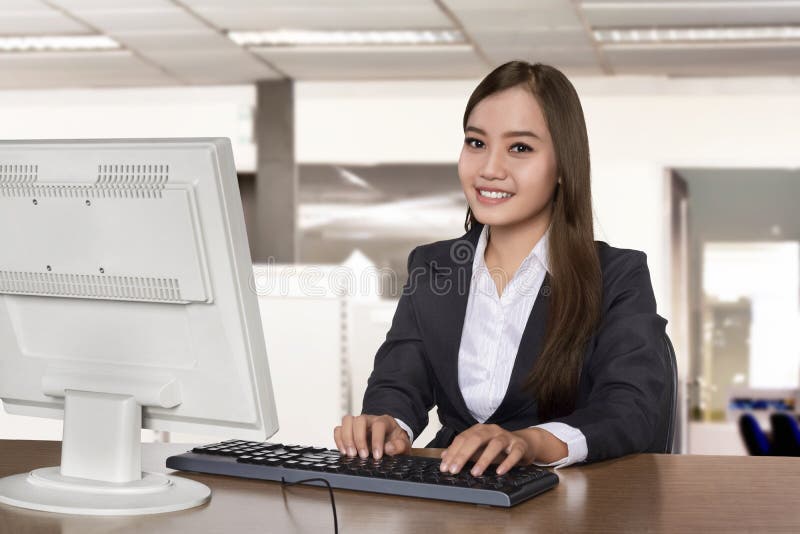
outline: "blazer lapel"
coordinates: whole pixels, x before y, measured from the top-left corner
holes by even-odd
[[[470,230],[460,238],[450,242],[448,246],[443,246],[427,259],[431,272],[431,290],[434,294],[429,309],[436,311],[429,314],[433,324],[437,346],[437,353],[441,356],[442,372],[438,374],[440,383],[461,419],[471,425],[477,423],[469,411],[460,390],[458,382],[458,358],[472,275],[472,266],[475,250],[483,225],[476,223]],[[464,429],[455,429],[458,433]]]

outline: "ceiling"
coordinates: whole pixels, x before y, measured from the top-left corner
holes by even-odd
[[[554,64],[570,75],[608,76],[618,75],[709,76],[800,75],[800,40],[777,39],[754,42],[599,43],[594,37],[596,29],[773,26],[800,24],[800,1],[776,0],[505,0],[496,3],[483,0],[0,0],[0,37],[33,36],[105,35],[121,43],[121,49],[105,51],[0,52],[0,89],[235,84],[278,78],[302,80],[458,79],[482,77],[491,68],[513,58]],[[464,43],[439,45],[369,45],[241,47],[227,37],[227,31],[264,31],[279,29],[324,30],[460,30],[466,39]]]

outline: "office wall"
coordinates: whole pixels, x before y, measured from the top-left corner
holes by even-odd
[[[187,87],[73,90],[0,91],[0,139],[76,138],[230,137],[232,145],[239,172],[252,172],[255,168],[252,119],[255,102],[255,88],[248,86],[222,86],[218,87]]]

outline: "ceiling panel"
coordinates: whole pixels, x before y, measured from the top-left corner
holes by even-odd
[[[120,11],[143,10],[163,9],[176,6],[172,0],[46,0],[52,4],[58,6],[69,11],[77,12],[80,11]]]
[[[39,0],[2,0],[0,3],[0,14],[5,15],[11,12],[24,12],[28,13],[43,12],[51,12],[52,8],[43,3]]]
[[[584,3],[582,8],[587,20],[592,27],[628,27],[722,25],[755,25],[788,24],[800,22],[800,2],[767,2],[763,1],[733,2],[705,2],[628,2]]]
[[[174,6],[155,9],[140,9],[128,11],[124,10],[74,10],[75,15],[79,18],[101,30],[107,32],[113,37],[113,33],[122,32],[145,31],[186,31],[207,29],[207,25],[184,9]]]
[[[631,46],[606,48],[605,55],[616,74],[649,74],[681,76],[800,75],[800,44],[778,47],[771,45],[752,44],[748,45],[736,44],[723,46],[705,45],[696,45],[689,48],[684,45],[662,46],[657,47]],[[747,65],[747,69],[742,69],[742,64]]]
[[[537,8],[521,10],[495,9],[494,7],[475,9],[464,9],[454,10],[454,13],[468,31],[472,29],[478,30],[499,29],[512,30],[521,30],[542,29],[579,26],[581,22],[576,13],[568,4],[558,9],[552,10],[544,10]]]
[[[166,50],[152,51],[147,54],[148,59],[160,65],[165,69],[186,83],[240,83],[251,82],[262,79],[269,79],[282,77],[263,61],[251,54],[238,50],[227,52],[178,52]]]
[[[0,35],[6,36],[21,35],[35,36],[42,35],[66,35],[91,33],[90,28],[74,20],[55,10],[23,11],[0,10]],[[1,5],[4,0],[0,0]]]
[[[5,89],[22,88],[78,87],[118,87],[136,85],[173,85],[178,83],[155,67],[144,62],[127,51],[93,53],[52,53],[0,54],[0,71],[4,73],[0,80],[0,87]]]
[[[471,78],[484,75],[487,67],[475,54],[472,48],[466,45],[456,46],[413,46],[395,47],[391,46],[369,47],[309,47],[302,50],[287,48],[253,49],[260,55],[293,78],[303,80],[326,79],[390,79],[411,78],[430,79]]]
[[[280,29],[321,29],[338,30],[361,29],[377,30],[386,29],[410,29],[447,28],[453,27],[451,21],[432,2],[426,5],[412,6],[398,5],[384,6],[368,3],[353,7],[346,7],[328,5],[311,9],[295,6],[265,8],[264,2],[257,8],[248,9],[218,8],[206,8],[198,7],[196,12],[215,26],[227,30],[249,31]]]
[[[469,10],[476,10],[519,11],[527,11],[533,9],[542,12],[557,10],[561,10],[566,7],[572,9],[570,6],[571,0],[505,0],[494,5],[490,5],[486,0],[444,0],[444,3],[448,5],[451,9],[458,10],[466,9]]]
[[[366,3],[373,6],[388,7],[406,6],[408,7],[430,5],[435,4],[435,0],[312,0],[177,0],[182,4],[196,10],[210,8],[255,9],[261,8],[267,5],[272,8],[296,7],[311,10],[327,7],[340,7],[344,8],[363,7]]]
[[[494,48],[502,46],[508,46],[517,47],[521,46],[572,47],[580,46],[591,47],[592,41],[581,26],[568,28],[557,30],[537,30],[514,31],[484,30],[478,30],[468,33],[473,40],[479,43],[482,48]]]

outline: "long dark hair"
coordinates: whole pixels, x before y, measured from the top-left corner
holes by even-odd
[[[512,60],[496,68],[482,80],[470,96],[463,117],[463,127],[465,131],[470,113],[481,100],[499,91],[518,86],[526,87],[536,99],[542,110],[550,132],[556,154],[557,174],[562,182],[555,187],[549,235],[549,263],[551,291],[545,338],[542,351],[526,381],[526,387],[537,400],[540,420],[544,421],[568,414],[574,410],[577,390],[586,344],[599,324],[602,298],[602,282],[600,264],[594,241],[590,178],[590,164],[588,140],[583,112],[577,92],[563,73],[551,66]],[[468,207],[464,229],[469,231],[477,219]]]

